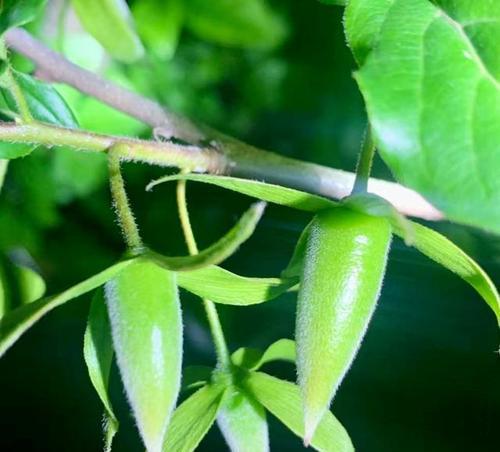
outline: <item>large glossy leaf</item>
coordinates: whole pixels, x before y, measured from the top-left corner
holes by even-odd
[[[40,13],[46,2],[46,0],[25,0],[21,1],[17,0],[3,0],[0,4],[0,34],[2,34],[9,28],[25,24],[31,21]]]
[[[366,331],[380,293],[392,232],[389,222],[384,218],[365,215],[346,208],[336,208],[316,215],[310,226],[298,298],[296,324],[297,364],[298,381],[302,391],[304,405],[305,441],[310,439],[324,414],[355,357]]]
[[[500,298],[497,290],[494,284],[482,268],[469,256],[462,250],[441,234],[431,229],[417,223],[412,222],[414,234],[413,246],[431,259],[455,273],[466,281],[477,291],[490,307],[496,315],[497,321],[500,326]],[[396,229],[395,233],[401,236],[401,231]]]
[[[225,176],[215,176],[207,174],[179,174],[161,178],[150,183],[147,188],[149,190],[161,183],[183,179],[187,180],[207,183],[263,200],[269,202],[294,208],[300,210],[315,212],[326,209],[339,205],[335,201],[316,195],[285,187],[254,180],[243,179]]]
[[[133,262],[133,260],[126,260],[120,262],[66,290],[57,295],[46,297],[25,305],[14,310],[0,320],[0,358],[16,340],[36,322],[47,313],[53,309],[102,285],[121,271]]]
[[[162,268],[152,262],[141,260],[137,260],[105,284],[105,294],[111,326],[114,347],[121,376],[136,422],[147,450],[151,452],[157,452],[161,450],[168,424],[179,393],[182,367],[182,321],[175,273]]]
[[[211,266],[202,269],[186,272],[180,272],[177,279],[179,286],[195,294],[202,298],[206,298],[218,303],[241,306],[261,303],[275,298],[288,290],[297,283],[297,279],[290,279],[284,280],[276,278],[257,278],[243,277],[216,266]]]
[[[144,51],[139,38],[136,33],[131,15],[126,0],[72,0],[72,4],[84,28],[115,58],[125,62],[133,62],[142,56]]]
[[[217,415],[217,423],[229,448],[233,452],[265,452],[269,451],[269,437],[268,428],[265,411],[262,405],[243,390],[237,387],[231,385],[226,390]]]
[[[215,420],[225,387],[219,384],[210,384],[200,389],[183,402],[175,411],[168,429],[165,442],[163,446],[163,452],[189,452],[194,451]]]
[[[229,46],[256,48],[269,48],[280,44],[284,39],[287,33],[285,23],[280,16],[271,9],[265,0],[239,0],[235,2],[231,0],[212,0],[208,2],[204,0],[186,0],[186,23],[189,29],[203,39]]]
[[[500,160],[500,65],[498,56],[500,52],[500,2],[495,0],[465,1],[394,0],[384,3],[379,0],[354,0],[349,3],[347,15],[357,16],[348,29],[348,36],[357,36],[358,41],[367,44],[361,54],[368,55],[356,77],[365,100],[376,143],[383,158],[400,182],[418,191],[439,208],[451,220],[500,232],[500,179],[498,171]],[[363,40],[361,28],[374,21],[376,26],[367,26]]]
[[[301,394],[298,386],[292,383],[284,381],[260,372],[252,372],[245,381],[245,385],[261,404],[275,416],[293,432],[300,437],[304,437],[304,423]],[[335,418],[331,412],[327,411],[322,419],[310,444],[317,450],[335,452],[353,452],[354,448],[346,431],[340,422]]]
[[[214,244],[194,255],[189,256],[167,257],[151,251],[146,251],[145,256],[169,270],[178,271],[194,270],[220,263],[234,253],[243,242],[250,238],[263,214],[265,207],[265,203],[259,202],[252,205],[241,217],[235,226],[225,235]]]
[[[119,425],[118,421],[114,413],[108,393],[108,386],[113,354],[113,349],[110,326],[104,298],[103,290],[100,287],[96,292],[91,304],[88,321],[84,337],[84,357],[85,361],[91,381],[104,407],[104,415],[103,424],[104,432],[105,452],[109,452],[111,449],[112,440],[118,429]]]

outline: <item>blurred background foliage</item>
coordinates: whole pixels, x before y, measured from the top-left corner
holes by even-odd
[[[352,171],[366,120],[362,100],[351,74],[355,67],[342,30],[342,9],[310,0],[216,0],[137,0],[129,2],[146,52],[137,64],[123,64],[109,58],[105,50],[81,28],[66,1],[49,1],[45,13],[29,29],[74,62],[156,100],[174,110],[258,146],[301,159]],[[359,451],[496,451],[500,411],[498,336],[494,318],[476,294],[462,281],[397,241],[393,245],[383,295],[363,347],[333,404],[333,410],[346,427]],[[12,161],[0,199],[0,252],[32,260],[47,282],[49,293],[56,292],[113,263],[124,248],[110,205],[104,156],[40,148],[28,157]],[[82,357],[82,343],[90,297],[84,297],[53,312],[33,329],[0,361],[1,406],[2,414],[0,450],[92,451],[101,449],[101,405],[91,386]],[[143,191],[147,182],[167,171],[142,165],[124,165],[131,200],[146,243],[167,254],[186,254],[176,211],[174,186],[163,185],[150,194]],[[288,261],[299,233],[309,219],[306,214],[270,205],[255,235],[224,266],[250,276],[276,276]],[[295,297],[287,294],[274,302],[246,308],[222,307],[220,312],[231,349],[241,346],[265,347],[277,338],[293,336]],[[200,246],[208,245],[229,228],[251,201],[239,195],[193,183],[187,187],[193,224]],[[84,129],[149,138],[152,132],[140,123],[65,86],[57,86]],[[194,296],[182,293],[185,328],[185,364],[214,364],[214,355],[201,304]],[[498,283],[500,271],[500,239],[473,229],[443,223],[433,225],[477,259]],[[111,390],[122,424],[115,443],[115,451],[142,450],[115,368]],[[303,450],[300,441],[271,419],[271,446],[276,451]],[[200,450],[225,450],[219,433],[215,427],[200,445]],[[268,370],[283,378],[295,379],[295,370],[289,365],[273,365]],[[31,63],[16,55],[13,62],[20,71],[33,72]],[[374,169],[375,177],[392,177],[379,159]]]

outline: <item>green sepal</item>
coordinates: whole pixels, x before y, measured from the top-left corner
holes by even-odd
[[[413,241],[412,245],[422,253],[439,264],[448,269],[459,276],[472,286],[493,311],[497,319],[498,324],[500,325],[500,297],[495,285],[484,270],[475,261],[456,245],[444,236],[433,230],[415,222],[411,222],[413,233]],[[403,236],[404,232],[397,228],[393,228],[396,235]]]
[[[264,352],[258,349],[243,347],[235,351],[231,356],[231,360],[234,365],[250,370],[258,370],[265,364],[274,361],[285,361],[295,363],[296,357],[296,352],[295,341],[288,339],[280,339],[269,346]]]
[[[315,212],[333,207],[338,205],[338,203],[330,199],[294,189],[255,180],[244,179],[226,176],[216,176],[208,174],[178,174],[163,177],[148,184],[146,188],[149,191],[157,185],[167,182],[181,180],[187,180],[211,184],[268,202],[293,208],[304,211]]]
[[[174,412],[168,428],[165,441],[162,450],[164,452],[189,452],[194,451],[214,422],[226,387],[222,384],[210,383],[198,390],[178,406]]]
[[[42,317],[53,309],[65,303],[97,288],[113,277],[133,262],[132,258],[117,263],[112,266],[64,291],[57,295],[46,297],[20,307],[12,311],[0,320],[0,357],[14,344],[17,339]]]
[[[119,427],[119,423],[113,409],[108,393],[109,378],[113,355],[113,347],[110,326],[102,288],[99,288],[94,295],[91,303],[87,325],[84,336],[84,345],[83,352],[85,361],[91,382],[104,407],[103,421],[105,452],[110,452],[113,438],[117,432]]]
[[[304,437],[304,421],[303,408],[300,388],[294,384],[260,372],[250,372],[244,382],[244,387],[269,411],[293,432],[300,437]],[[331,412],[327,410],[309,444],[317,450],[327,452],[353,452],[354,448],[348,434],[342,425]]]

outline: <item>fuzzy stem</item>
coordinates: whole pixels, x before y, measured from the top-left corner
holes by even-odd
[[[230,364],[230,357],[227,345],[225,339],[222,327],[215,304],[211,301],[203,298],[203,302],[214,343],[217,357],[217,366],[225,370],[229,368]],[[186,180],[180,180],[177,184],[177,197],[178,211],[181,224],[186,243],[190,254],[194,255],[198,253],[198,249],[190,221],[186,198]]]
[[[375,146],[373,140],[370,126],[368,125],[360,152],[357,165],[355,182],[353,187],[352,194],[366,193],[368,188],[368,183],[375,153]]]
[[[120,154],[116,152],[119,148],[113,147],[109,149],[108,157],[108,161],[110,188],[113,201],[121,228],[128,248],[133,252],[139,252],[142,248],[142,242],[129,202],[125,189],[124,182],[120,168]]]
[[[306,191],[328,197],[341,199],[351,192],[355,177],[353,173],[295,160],[262,150],[228,137],[207,128],[194,125],[191,121],[169,112],[155,102],[118,86],[70,62],[62,56],[51,50],[23,29],[11,29],[5,34],[7,44],[34,62],[50,80],[65,83],[91,96],[148,124],[152,127],[161,127],[165,134],[176,137],[193,144],[215,140],[217,151],[198,171],[203,171],[261,180]],[[395,183],[371,178],[369,182],[371,192],[385,198],[403,214],[430,220],[443,220],[443,215],[420,195],[414,191]],[[193,162],[192,169],[198,168],[197,162]],[[206,157],[208,151],[204,150],[202,157]],[[183,168],[187,165],[176,165]]]

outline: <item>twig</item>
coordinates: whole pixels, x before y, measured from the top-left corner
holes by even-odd
[[[165,110],[155,102],[117,86],[75,65],[51,50],[22,29],[12,29],[6,35],[7,44],[13,49],[29,58],[54,81],[65,83],[113,107],[139,119],[154,128],[161,127],[163,133],[196,144],[203,140],[216,139],[218,152],[210,152],[206,148],[198,157],[205,163],[197,166],[199,170],[219,174],[227,174],[270,182],[338,199],[350,194],[356,176],[352,173],[296,160],[261,150],[206,128],[196,126],[191,122]],[[368,185],[368,190],[388,200],[403,214],[430,220],[440,220],[444,216],[419,194],[398,184],[370,178]],[[131,159],[142,160],[131,155]]]

